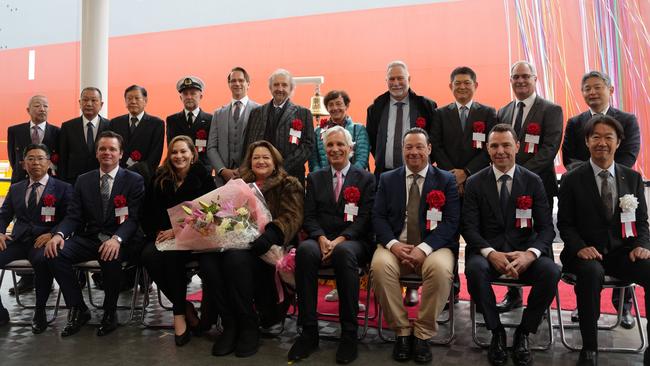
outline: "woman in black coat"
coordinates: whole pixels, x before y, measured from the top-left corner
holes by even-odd
[[[160,251],[156,248],[155,243],[171,239],[175,236],[166,210],[183,202],[192,200],[217,188],[213,179],[198,160],[198,154],[190,137],[184,136],[177,136],[169,143],[167,155],[162,166],[158,168],[153,185],[149,214],[156,233],[155,242],[149,242],[142,253],[142,260],[147,271],[158,287],[173,304],[175,342],[177,346],[182,346],[189,342],[191,335],[190,330],[198,328],[199,322],[197,313],[193,305],[185,299],[187,287],[185,265],[192,260],[196,260],[195,256],[189,251]]]

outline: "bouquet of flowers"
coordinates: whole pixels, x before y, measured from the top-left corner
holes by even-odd
[[[282,283],[287,284],[291,290],[294,290],[296,286],[295,277],[295,248],[291,248],[287,253],[281,246],[275,244],[260,258],[276,268],[275,278],[276,290],[278,294],[278,303],[284,302],[284,293]]]
[[[159,250],[166,250],[221,251],[229,249],[246,249],[250,247],[250,243],[262,233],[267,223],[271,220],[271,216],[263,201],[263,197],[254,183],[249,185],[240,179],[232,179],[225,185],[194,200],[186,202],[168,209],[168,212],[174,233],[174,239],[155,244]]]

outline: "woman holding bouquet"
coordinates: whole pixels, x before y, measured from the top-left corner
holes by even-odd
[[[185,266],[189,261],[197,259],[188,251],[159,251],[154,244],[174,238],[171,222],[167,213],[167,209],[186,201],[192,200],[214,190],[216,186],[212,178],[198,160],[198,154],[191,138],[181,135],[172,139],[169,144],[166,157],[162,166],[158,168],[154,181],[151,200],[150,215],[156,229],[156,237],[155,242],[148,243],[143,252],[142,259],[147,271],[158,287],[173,304],[175,342],[177,346],[182,346],[189,342],[191,335],[190,330],[198,328],[199,322],[196,310],[192,304],[186,300],[186,291],[187,287]]]
[[[234,352],[237,357],[247,357],[257,353],[259,340],[258,324],[272,325],[282,320],[286,313],[286,308],[278,304],[278,295],[275,283],[275,268],[258,258],[265,254],[273,244],[286,245],[295,237],[302,223],[303,215],[304,189],[296,178],[287,175],[282,166],[283,158],[277,149],[268,141],[262,140],[250,144],[240,169],[240,176],[247,183],[255,182],[263,194],[273,219],[265,226],[263,234],[251,243],[251,248],[244,250],[231,250],[219,253],[204,254],[200,257],[202,277],[214,298],[222,321],[223,331],[213,344],[212,355],[221,356]]]

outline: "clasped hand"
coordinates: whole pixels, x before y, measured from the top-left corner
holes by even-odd
[[[423,263],[426,258],[426,254],[420,249],[413,245],[408,244],[399,242],[391,246],[390,251],[399,259],[401,264],[408,266],[415,270],[422,266]]]
[[[518,280],[520,274],[524,273],[536,258],[535,253],[529,251],[499,252],[495,250],[489,253],[487,259],[498,272]]]

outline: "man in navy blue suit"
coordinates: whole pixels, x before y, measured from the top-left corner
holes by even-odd
[[[415,126],[405,132],[402,142],[403,160],[405,165],[381,175],[372,213],[372,222],[378,243],[371,265],[374,289],[384,311],[385,318],[397,335],[392,357],[399,362],[413,358],[418,363],[430,362],[433,358],[427,341],[436,334],[436,318],[443,310],[448,298],[452,282],[455,263],[454,251],[458,251],[458,241],[455,240],[460,218],[460,206],[456,180],[451,173],[432,166],[429,161],[431,146],[427,132]],[[422,277],[422,299],[417,318],[412,327],[402,303],[400,276],[415,273]]]
[[[553,262],[552,241],[555,235],[550,208],[541,178],[529,170],[515,163],[516,153],[519,149],[517,134],[509,124],[496,124],[488,135],[487,148],[492,164],[473,175],[466,181],[462,220],[462,234],[467,243],[465,270],[469,292],[473,299],[482,310],[487,328],[492,331],[492,339],[488,352],[488,359],[492,365],[503,365],[507,363],[506,332],[500,321],[495,297],[490,281],[505,275],[532,285],[527,306],[523,313],[521,322],[515,332],[513,344],[513,361],[515,365],[530,365],[533,361],[528,342],[528,333],[536,333],[544,313],[554,297],[560,276],[560,268]]]
[[[15,260],[24,259],[29,259],[36,271],[35,281],[36,289],[36,308],[32,323],[32,332],[41,333],[47,328],[47,322],[45,312],[45,305],[51,289],[53,278],[48,268],[41,265],[44,261],[42,246],[52,237],[52,229],[62,220],[66,213],[66,208],[72,194],[72,186],[49,176],[47,172],[50,165],[50,152],[46,145],[40,144],[30,144],[25,149],[22,160],[29,178],[11,185],[0,210],[0,268]],[[8,313],[0,301],[0,325],[6,324],[9,319]],[[7,228],[13,219],[16,220],[10,235],[5,234]]]
[[[72,269],[74,264],[90,260],[98,260],[101,266],[104,280],[105,299],[103,304],[104,314],[96,335],[103,336],[117,329],[116,310],[122,274],[122,264],[129,254],[137,251],[138,239],[141,235],[138,220],[144,193],[144,180],[139,174],[120,168],[119,163],[123,154],[122,137],[113,131],[104,131],[97,137],[96,150],[100,168],[81,175],[77,180],[67,216],[55,229],[56,234],[47,243],[45,253],[52,271],[63,292],[66,303],[71,308],[68,322],[61,335],[65,337],[76,333],[90,318],[90,313],[84,302],[80,286]]]

